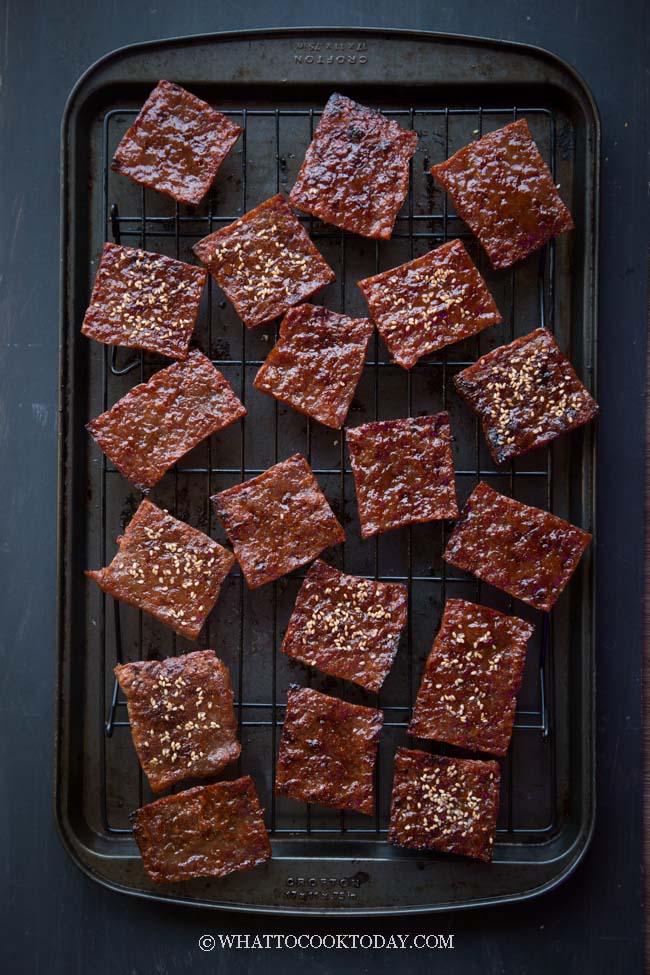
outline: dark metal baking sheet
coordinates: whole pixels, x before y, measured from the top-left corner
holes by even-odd
[[[461,235],[485,274],[505,317],[504,325],[418,365],[410,375],[389,364],[381,342],[375,342],[348,422],[448,407],[452,414],[459,493],[465,498],[479,475],[504,491],[553,510],[589,529],[593,524],[593,432],[588,428],[496,474],[474,421],[448,390],[453,372],[492,346],[537,326],[543,317],[592,389],[595,366],[595,258],[597,245],[598,119],[587,90],[567,66],[537,49],[480,40],[403,32],[309,29],[206,36],[123,48],[88,71],[72,93],[63,124],[59,679],[56,808],[61,834],[75,861],[95,878],[116,889],[165,900],[268,912],[368,914],[445,909],[530,897],[558,883],[575,867],[588,842],[593,821],[593,552],[589,554],[548,622],[530,613],[538,625],[519,705],[513,748],[504,765],[504,790],[495,863],[489,867],[448,857],[418,856],[385,844],[393,748],[406,740],[404,726],[445,595],[468,595],[507,609],[511,605],[490,588],[447,572],[441,560],[444,527],[425,526],[360,543],[349,466],[340,437],[251,391],[251,379],[273,340],[272,329],[247,334],[222,296],[211,284],[199,321],[197,340],[248,401],[244,439],[232,429],[194,451],[159,487],[152,497],[219,538],[220,528],[211,521],[207,495],[301,449],[309,457],[350,535],[343,554],[345,570],[407,580],[411,591],[411,622],[393,672],[379,700],[387,719],[378,772],[379,803],[376,818],[345,816],[272,798],[272,777],[286,686],[292,680],[372,704],[371,696],[285,660],[276,651],[301,573],[252,594],[233,573],[202,640],[226,660],[234,675],[243,748],[242,771],[252,773],[267,809],[275,859],[263,868],[230,878],[159,889],[147,882],[128,828],[128,812],[147,797],[132,749],[123,706],[114,696],[112,669],[116,659],[181,652],[189,646],[124,606],[119,611],[83,579],[83,567],[103,564],[140,497],[104,460],[86,437],[83,423],[163,363],[122,350],[115,355],[78,334],[101,245],[108,236],[188,259],[192,242],[278,190],[289,190],[323,103],[334,87],[382,109],[421,134],[408,197],[391,242],[376,245],[309,220],[307,227],[340,276],[323,296],[329,307],[364,313],[355,280]],[[425,170],[476,135],[525,115],[576,218],[577,232],[509,272],[490,272],[471,238]],[[136,109],[160,76],[185,84],[245,124],[246,134],[223,168],[207,204],[192,212],[109,173],[106,161]]]

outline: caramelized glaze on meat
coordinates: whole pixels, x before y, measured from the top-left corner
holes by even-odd
[[[333,676],[349,680],[372,692],[378,692],[390,669],[397,652],[400,635],[407,621],[408,590],[404,584],[374,581],[343,573],[318,559],[309,569],[298,595],[281,648],[288,655]]]
[[[516,696],[522,683],[527,643],[534,629],[532,624],[512,616],[508,616],[484,606],[458,599],[448,599],[445,605],[441,626],[429,655],[416,700],[409,729],[412,736],[446,742],[466,749],[504,755],[509,747],[515,714]]]
[[[571,364],[562,354],[551,333],[542,328],[490,352],[454,377],[455,388],[481,418],[484,434],[492,456],[498,465],[551,441],[565,432],[589,422],[598,413],[598,405],[579,380]]]
[[[193,350],[184,362],[178,362],[158,372],[147,382],[135,386],[109,410],[87,424],[86,428],[121,473],[143,490],[153,487],[170,467],[203,439],[246,415],[246,410],[223,375],[215,369],[209,359],[197,350]]]
[[[237,313],[248,328],[255,328],[276,318],[307,299],[335,279],[335,274],[322,257],[282,196],[278,194],[247,213],[233,223],[201,240],[192,249],[232,302]]]
[[[204,270],[162,255],[106,242],[104,247],[91,298],[82,327],[82,334],[105,344],[144,349],[177,359],[185,359],[196,320],[201,296],[208,275]]]
[[[132,815],[134,836],[141,853],[146,874],[156,883],[184,881],[191,878],[211,876],[221,877],[262,864],[271,858],[272,852],[254,785],[250,777],[245,776],[236,780],[195,787],[179,794],[167,796],[137,810]]]
[[[147,501],[143,501],[122,536],[117,539],[119,550],[108,567],[86,571],[86,575],[94,580],[104,592],[153,616],[178,633],[190,639],[196,639],[219,596],[221,585],[235,561],[233,554],[203,533],[180,521]]]
[[[435,415],[373,422],[345,431],[356,488],[362,536],[366,538],[401,526],[438,519],[454,518],[458,516],[449,420],[446,411]]]
[[[549,611],[567,584],[591,538],[590,534],[552,514],[503,495],[481,482],[472,492],[448,542],[444,555],[445,561],[472,574],[541,610]]]
[[[154,88],[135,121],[125,134],[116,151],[111,168],[139,183],[152,188],[188,205],[198,205],[209,190],[219,168],[243,130],[204,101],[177,85],[163,80]]]
[[[414,131],[405,129],[379,112],[359,104],[335,92],[327,102],[290,196],[292,205],[329,223],[365,237],[387,239],[391,236],[397,214],[407,193],[409,177],[409,163],[417,147],[418,137]]]
[[[374,770],[383,720],[383,711],[349,703],[305,687],[289,689],[286,713],[276,768],[276,793],[305,802],[313,802],[340,809],[349,809],[371,815],[374,808]]]
[[[141,764],[153,791],[160,792],[181,780],[214,775],[240,755],[230,676],[227,667],[210,649],[168,658],[162,661],[140,661],[116,666],[115,674],[126,698],[131,734]]]
[[[552,238],[573,229],[574,225],[571,215],[560,197],[551,175],[533,140],[526,119],[520,119],[469,144],[444,162],[432,167],[431,172],[450,194],[457,212],[475,234],[486,251],[494,268],[507,268],[540,248]]]
[[[492,860],[499,802],[500,769],[497,762],[443,757],[405,748],[398,748],[395,757],[395,768],[388,839],[393,844],[414,849],[453,853],[488,862]]]
[[[304,304],[287,312],[281,324],[278,340],[254,379],[255,388],[289,404],[297,410],[334,429],[340,429],[343,425],[363,369],[368,341],[374,327],[370,319],[354,319],[311,304]]]
[[[471,260],[463,244],[458,239],[447,243],[412,261],[358,282],[380,333],[394,361],[405,368],[411,368],[420,357],[475,334],[491,325],[500,323],[502,318],[485,282]]]
[[[345,534],[328,503],[309,465],[301,455],[295,455],[253,478],[217,494],[211,500],[232,544],[238,561],[249,586],[255,588],[276,579],[310,561],[326,548],[345,541]]]

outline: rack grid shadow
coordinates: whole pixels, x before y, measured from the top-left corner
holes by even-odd
[[[466,597],[524,617],[534,623],[511,749],[503,761],[502,794],[495,858],[503,844],[523,845],[547,841],[555,832],[563,796],[557,782],[552,617],[527,608],[465,574],[449,571],[441,556],[451,525],[439,522],[402,529],[364,542],[360,540],[353,484],[342,432],[326,429],[252,388],[252,379],[277,335],[277,325],[248,332],[211,279],[200,310],[195,340],[230,381],[249,411],[246,419],[197,446],[150,494],[151,499],[223,542],[226,538],[211,511],[210,494],[255,475],[297,451],[306,456],[347,533],[348,542],[323,556],[342,570],[371,578],[405,581],[409,590],[409,619],[393,669],[378,696],[309,669],[279,653],[282,637],[304,570],[255,591],[248,590],[238,569],[232,572],[196,646],[176,637],[156,621],[99,594],[101,736],[100,757],[101,816],[106,835],[129,834],[128,813],[152,798],[131,744],[126,706],[111,672],[117,662],[162,657],[200,647],[213,648],[231,669],[242,756],[221,777],[251,773],[261,794],[271,835],[383,840],[387,831],[394,747],[404,743],[445,754],[464,754],[445,745],[410,741],[406,731],[421,672],[448,595]],[[554,330],[555,242],[508,272],[492,272],[476,242],[426,170],[473,138],[525,116],[554,176],[557,145],[556,116],[549,108],[391,108],[384,113],[420,133],[420,145],[412,163],[408,195],[389,242],[368,241],[298,215],[338,278],[315,301],[352,315],[368,314],[355,281],[412,258],[448,240],[460,236],[486,280],[504,318],[503,324],[419,361],[410,372],[392,363],[375,331],[347,424],[447,410],[451,417],[457,485],[461,504],[480,479],[525,502],[553,510],[553,448],[540,449],[500,470],[495,469],[483,441],[479,422],[453,392],[452,375],[488,350],[542,325]],[[223,167],[205,204],[193,211],[111,173],[111,154],[136,112],[125,108],[108,111],[102,120],[103,222],[107,239],[191,261],[191,245],[272,195],[290,189],[320,113],[312,109],[255,109],[226,111],[245,131]],[[376,811],[373,818],[300,804],[274,796],[273,779],[288,684],[307,684],[350,701],[384,708],[385,722],[376,772]],[[143,497],[94,449],[101,468],[101,564],[110,560],[116,538]],[[103,348],[103,409],[169,362],[153,354]]]

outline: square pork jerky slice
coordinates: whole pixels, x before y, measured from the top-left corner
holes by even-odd
[[[219,596],[221,585],[235,562],[233,554],[203,533],[180,521],[147,501],[143,501],[122,536],[117,539],[118,551],[109,566],[96,570],[87,570],[86,575],[94,580],[104,592],[155,617],[179,634],[190,639],[196,639]]]
[[[440,519],[454,518],[458,516],[449,420],[446,411],[434,415],[368,423],[345,431],[355,483],[362,535],[365,538],[406,525]]]
[[[175,795],[167,796],[137,810],[132,815],[134,837],[140,850],[147,875],[156,883],[181,881],[193,878],[211,876],[221,877],[262,864],[271,858],[272,852],[255,787],[248,775],[236,780],[195,787]]]
[[[291,205],[328,223],[366,237],[387,239],[391,236],[397,214],[403,203],[408,189],[410,161],[417,147],[418,137],[414,131],[405,129],[380,113],[335,92],[327,102],[290,196]]]
[[[310,568],[300,589],[281,648],[284,653],[333,676],[349,680],[373,692],[379,691],[393,663],[401,634],[407,620],[408,591],[405,585],[371,580],[345,574],[318,559]]]
[[[502,317],[482,277],[459,240],[453,240],[410,262],[358,282],[380,333],[394,361],[405,368],[411,368],[421,356],[462,340],[502,321]]]
[[[411,736],[446,742],[465,749],[505,755],[510,742],[516,709],[516,697],[522,682],[528,641],[534,628],[530,623],[483,606],[458,599],[448,599],[445,605],[441,626],[429,655],[416,700],[409,730]]]
[[[497,762],[443,757],[405,748],[398,748],[395,758],[395,768],[388,839],[393,844],[407,848],[457,854],[488,862],[492,860],[499,803],[500,769]]]
[[[367,345],[374,325],[369,319],[354,319],[311,304],[304,304],[287,312],[281,324],[278,340],[255,377],[254,386],[329,427],[341,429],[363,370]]]
[[[249,480],[219,493],[211,499],[217,514],[225,529],[249,587],[254,588],[270,582],[312,560],[328,547],[345,541],[345,533],[335,516],[309,465],[301,455],[297,454]]]
[[[479,416],[491,455],[497,464],[503,463],[551,441],[563,433],[589,422],[598,413],[598,405],[581,383],[571,364],[562,354],[552,335],[546,329],[540,328],[490,352],[454,377],[454,384],[459,393]]]
[[[318,251],[282,196],[278,194],[264,202],[228,226],[204,238],[193,247],[193,251],[231,301],[247,328],[255,328],[273,320],[307,299],[335,279],[335,274]]]
[[[464,147],[443,163],[433,166],[430,171],[449,193],[457,213],[469,226],[487,253],[493,267],[497,269],[508,267],[539,249],[552,238],[573,229],[574,224],[570,213],[560,197],[551,175],[532,137],[526,119],[521,119],[484,136]]]
[[[104,246],[89,305],[84,318],[82,334],[105,344],[144,349],[177,359],[186,359],[196,320],[201,296],[208,275],[204,270],[165,256],[107,242]]]
[[[140,762],[154,792],[160,792],[184,779],[213,775],[238,758],[241,749],[237,739],[237,726],[233,705],[233,695],[228,668],[210,649],[168,658],[162,661],[140,661],[116,666],[115,673],[126,699],[131,733]]]
[[[154,88],[132,126],[127,130],[116,151],[111,168],[137,182],[167,195],[179,202],[194,206],[198,205],[211,187],[218,170],[243,130],[204,101],[177,85],[163,80]]]
[[[374,808],[374,770],[383,720],[383,711],[349,703],[306,687],[289,689],[286,713],[278,754],[275,793],[305,802],[312,802],[339,809],[348,809],[371,815]]]
[[[481,482],[470,495],[449,540],[443,557],[448,563],[473,574],[484,581],[543,611],[550,611],[575,570],[592,536],[555,515],[503,495]]]
[[[183,362],[177,362],[158,372],[147,382],[135,386],[109,410],[87,424],[87,430],[122,474],[143,490],[152,488],[170,467],[206,437],[229,425],[247,413],[226,379],[200,351],[194,349]]]

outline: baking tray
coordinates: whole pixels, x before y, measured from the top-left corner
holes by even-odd
[[[592,390],[595,382],[599,119],[588,90],[569,66],[540,49],[496,41],[408,31],[313,28],[207,35],[131,46],[110,54],[87,71],[70,96],[62,126],[62,231],[58,673],[55,808],[62,840],[76,863],[90,876],[113,889],[162,901],[268,913],[345,916],[433,911],[530,898],[557,885],[575,868],[589,843],[594,818],[594,553],[591,549],[549,618],[446,566],[440,557],[450,526],[434,522],[361,542],[352,479],[341,437],[251,389],[252,379],[274,340],[273,327],[247,333],[213,282],[209,283],[195,336],[247,404],[248,418],[197,447],[151,492],[152,499],[223,542],[222,529],[211,514],[208,496],[298,451],[307,456],[348,534],[347,544],[326,555],[348,572],[407,581],[410,595],[409,624],[392,672],[378,697],[303,667],[277,651],[303,571],[251,592],[233,571],[198,645],[213,647],[232,669],[243,754],[223,777],[251,773],[262,798],[274,849],[270,864],[228,878],[157,887],[146,879],[129,827],[128,812],[152,797],[141,777],[112,671],[115,662],[187,651],[193,646],[128,606],[119,607],[83,578],[83,568],[104,565],[142,496],[113,469],[84,431],[84,423],[168,361],[126,350],[112,351],[81,336],[80,327],[105,238],[191,260],[191,244],[269,196],[290,190],[322,107],[333,89],[376,107],[420,133],[408,196],[390,242],[368,242],[306,217],[304,223],[338,277],[321,299],[334,310],[366,314],[356,281],[459,235],[470,249],[504,314],[504,324],[420,362],[410,373],[390,364],[382,342],[375,336],[348,423],[449,409],[460,500],[464,501],[479,478],[527,502],[548,508],[591,531],[594,525],[594,433],[591,425],[496,472],[474,418],[453,393],[452,374],[489,349],[545,323]],[[385,843],[395,746],[408,743],[405,725],[446,596],[466,596],[527,617],[536,623],[510,752],[503,764],[503,791],[493,865],[400,850]],[[492,272],[474,240],[426,170],[478,135],[524,115],[574,215],[577,229],[508,272]],[[378,810],[373,818],[310,807],[273,796],[272,782],[288,684],[295,682],[386,709],[377,773]],[[184,84],[241,123],[247,131],[224,164],[207,203],[192,211],[109,172],[114,146],[160,77]]]

